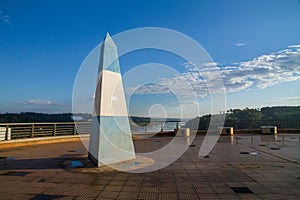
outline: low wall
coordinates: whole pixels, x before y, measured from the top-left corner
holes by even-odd
[[[77,134],[77,136],[59,136],[45,137],[35,138],[19,139],[3,141],[0,142],[0,149],[6,148],[10,148],[26,146],[36,145],[53,143],[66,142],[78,141],[82,139],[87,139],[90,137],[88,136],[80,136],[80,138]]]

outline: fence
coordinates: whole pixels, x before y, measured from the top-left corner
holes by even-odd
[[[279,129],[300,129],[300,120],[255,120],[251,121],[243,120],[238,120],[236,121],[227,121],[225,122],[225,126],[229,126],[233,127],[237,130],[247,129],[250,130],[256,129],[260,129],[261,126],[275,126]]]
[[[90,133],[92,126],[93,125],[89,122],[80,122],[75,124],[71,122],[56,122],[52,123],[14,123],[0,124],[0,127],[5,127],[6,129],[5,133],[5,137],[4,137],[6,140],[10,138],[13,139],[27,138],[40,137],[52,136],[69,135],[74,135],[78,134],[78,130],[80,130],[80,133]]]
[[[67,135],[77,135],[78,133],[83,134],[87,134],[91,133],[92,129],[92,122],[76,122],[76,127],[73,122],[46,122],[44,123],[0,123],[0,140],[18,139],[25,138],[43,137]],[[165,122],[155,122],[150,126],[140,127],[142,126],[132,126],[132,132],[157,132],[167,130],[174,128],[178,128],[179,121],[169,121]],[[171,126],[165,126],[166,123],[175,123]]]
[[[251,130],[260,129],[261,126],[275,126],[279,129],[283,129],[281,130],[288,129],[300,129],[300,120],[235,120],[237,121],[230,120],[226,120],[224,124],[225,127],[234,127],[235,130]],[[199,126],[199,130],[207,130],[209,126],[209,121],[202,121],[200,120]]]
[[[50,136],[73,135],[82,134],[86,133],[87,134],[91,133],[92,129],[92,122],[76,122],[76,127],[73,122],[51,122],[49,123],[4,123],[0,124],[0,140],[18,139],[25,138],[43,137]],[[226,121],[224,126],[229,126],[234,127],[235,130],[253,130],[258,129],[262,126],[277,126],[278,129],[300,129],[300,120],[285,120],[253,121],[239,120],[237,121]],[[181,122],[177,121],[172,121],[162,122],[156,121],[158,122],[152,123],[158,126],[154,128],[150,126],[140,127],[131,127],[133,132],[157,132],[175,128],[178,128]],[[168,123],[173,123],[173,125],[168,127],[164,125]],[[208,128],[208,124],[202,124],[205,130],[206,125]],[[202,130],[204,129],[199,127],[200,129]]]

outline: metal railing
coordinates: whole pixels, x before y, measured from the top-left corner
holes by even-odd
[[[78,133],[83,134],[88,134],[92,132],[92,124],[91,120],[86,122],[75,122],[77,123],[69,122],[53,122],[31,123],[0,123],[0,140],[20,139],[40,137],[58,136],[67,135],[77,135]],[[163,122],[155,121],[149,126],[140,126],[131,124],[132,132],[160,132],[167,131],[174,128],[175,129],[179,127],[179,121],[169,121]],[[175,123],[171,126],[166,126],[165,127],[166,123]]]
[[[33,123],[0,123],[0,141],[3,140],[18,139],[39,137],[71,135],[84,134],[88,134],[92,132],[92,121],[86,122],[55,122]],[[258,129],[262,126],[277,126],[278,130],[295,129],[300,130],[300,120],[291,120],[253,121],[239,120],[237,121],[226,121],[225,126],[229,126],[234,127],[235,130],[248,130],[250,131]],[[132,132],[151,132],[153,127],[149,126],[142,127],[142,126],[137,127],[131,124]],[[157,121],[151,124],[157,125],[155,130],[159,132],[167,131],[168,130],[165,126],[166,122],[161,122]],[[171,128],[178,129],[180,121],[168,121],[167,123],[173,122],[174,124]],[[199,127],[199,130],[206,130]]]
[[[234,127],[237,130],[247,129],[249,130],[256,129],[260,129],[261,126],[275,126],[279,129],[300,129],[300,120],[239,120],[235,121],[226,121],[225,125]]]
[[[300,120],[226,120],[224,124],[225,127],[232,127],[236,130],[246,130],[250,131],[253,130],[257,130],[261,128],[261,126],[275,126],[279,129],[284,130],[291,130],[295,129],[299,130],[300,128]],[[201,122],[201,119],[199,125],[199,130],[207,130],[209,126],[210,121]]]
[[[0,133],[5,134],[5,138],[4,136],[5,140],[14,139],[29,138],[40,137],[54,136],[69,135],[76,135],[78,134],[78,130],[80,130],[80,133],[90,133],[92,128],[92,123],[90,122],[76,122],[76,127],[73,122],[46,122],[44,123],[1,123],[0,126],[2,129],[5,127],[4,131],[0,132]]]

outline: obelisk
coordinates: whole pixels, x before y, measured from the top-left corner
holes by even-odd
[[[109,34],[107,33],[104,41],[101,47],[97,84],[95,95],[93,118],[93,126],[89,144],[89,157],[93,164],[98,167],[102,165],[108,165],[128,160],[135,159],[135,154],[133,142],[131,134],[126,103],[120,70],[117,48]]]

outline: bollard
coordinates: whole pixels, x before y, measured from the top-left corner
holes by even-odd
[[[234,134],[233,127],[223,127],[222,130],[221,134],[226,135],[233,135]]]
[[[178,130],[181,136],[191,137],[190,136],[190,128],[182,128],[178,129]]]
[[[191,136],[190,135],[190,128],[186,128],[185,131],[186,138],[187,137]]]
[[[261,133],[264,134],[277,134],[277,127],[275,126],[261,126]]]

